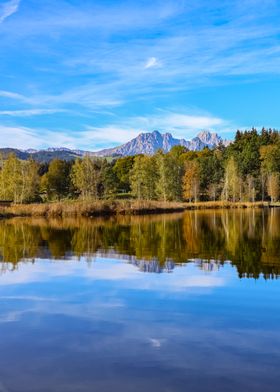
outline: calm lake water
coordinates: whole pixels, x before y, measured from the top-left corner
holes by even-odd
[[[14,219],[0,222],[0,392],[113,392],[174,392],[233,392],[280,391],[280,279],[280,209],[247,211],[191,211],[181,214],[141,217],[125,217],[109,219],[73,220]]]

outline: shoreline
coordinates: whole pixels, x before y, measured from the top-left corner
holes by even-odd
[[[46,203],[20,204],[13,204],[10,206],[0,208],[0,218],[3,219],[17,217],[77,217],[81,216],[86,217],[96,217],[120,215],[144,215],[181,212],[188,210],[235,209],[270,208],[275,208],[280,207],[280,203],[262,202],[223,202],[219,201],[213,202],[199,202],[195,203],[179,202],[142,201],[128,200],[99,201],[65,201]]]

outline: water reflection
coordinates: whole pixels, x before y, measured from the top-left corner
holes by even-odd
[[[238,276],[271,278],[279,275],[279,210],[267,211],[243,211],[189,212],[180,215],[83,220],[46,220],[15,219],[0,222],[1,266],[3,273],[0,277],[0,383],[0,391],[13,392],[104,392],[119,390],[123,392],[139,391],[206,392],[222,391],[229,392],[279,392],[280,330],[279,280],[238,279]]]
[[[280,210],[276,209],[271,210],[201,211],[188,211],[183,214],[137,217],[124,217],[105,219],[75,219],[53,220],[17,218],[0,222],[0,254],[2,271],[17,268],[20,261],[34,261],[41,258],[58,260],[85,257],[89,262],[96,256],[126,259],[144,272],[171,272],[176,265],[195,261],[199,268],[206,271],[213,271],[229,261],[234,265],[240,278],[245,277],[257,278],[262,274],[266,279],[278,277],[280,272]]]

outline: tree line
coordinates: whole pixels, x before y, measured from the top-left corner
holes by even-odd
[[[167,154],[160,150],[153,156],[141,155],[109,159],[86,156],[71,162],[55,159],[49,163],[40,164],[32,160],[23,161],[11,154],[6,160],[0,159],[0,199],[13,201],[17,203],[81,198],[85,199],[111,199],[132,197],[140,200],[181,201],[197,202],[202,201],[215,201],[220,200],[238,202],[265,200],[278,201],[280,196],[280,131],[263,128],[260,133],[254,128],[248,131],[237,131],[233,142],[226,147],[221,144],[215,149],[206,148],[201,151],[190,151],[182,146],[174,146]]]

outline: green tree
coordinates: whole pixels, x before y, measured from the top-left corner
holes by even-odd
[[[71,177],[73,184],[81,195],[83,199],[93,198],[94,199],[98,199],[99,195],[99,190],[101,175],[101,171],[98,162],[94,159],[87,155],[82,159],[77,159],[74,164],[72,168]]]
[[[38,197],[38,187],[39,183],[38,168],[37,164],[33,161],[22,161],[17,158],[14,154],[8,156],[7,160],[2,162],[2,168],[0,172],[0,199],[12,200],[16,203],[20,203],[32,201]]]
[[[70,175],[70,169],[71,167],[68,162],[57,159],[54,159],[49,165],[48,172],[44,174],[41,178],[41,191],[46,193],[49,200],[59,200],[64,197],[69,196],[71,188]]]
[[[223,160],[223,154],[218,150],[211,150],[207,148],[198,153],[198,157],[200,177],[200,188],[201,194],[204,199],[209,199],[216,200],[220,194],[221,188],[220,184],[222,180],[224,175]]]
[[[113,169],[114,165],[113,163],[109,163],[105,158],[102,162],[100,170],[100,192],[103,197],[107,199],[109,198],[111,199],[115,197],[118,190],[118,179],[116,174],[114,170]]]
[[[182,163],[171,154],[165,154],[160,150],[155,157],[158,179],[156,185],[156,191],[158,199],[165,201],[180,200],[182,197],[182,182],[183,168]]]
[[[151,200],[156,198],[156,194],[155,189],[156,187],[157,173],[155,169],[155,158],[147,156],[140,155],[135,157],[134,164],[131,173],[130,180],[132,193],[138,200],[142,199]]]
[[[118,188],[119,192],[124,193],[128,193],[131,191],[130,184],[130,172],[133,166],[135,157],[127,156],[129,157],[124,157],[120,158],[116,161],[113,169],[116,175],[119,182],[118,184]]]
[[[236,162],[233,156],[228,160],[226,167],[224,181],[224,185],[222,194],[222,198],[223,200],[236,202],[240,197],[240,190],[241,184],[239,176],[238,169]]]

